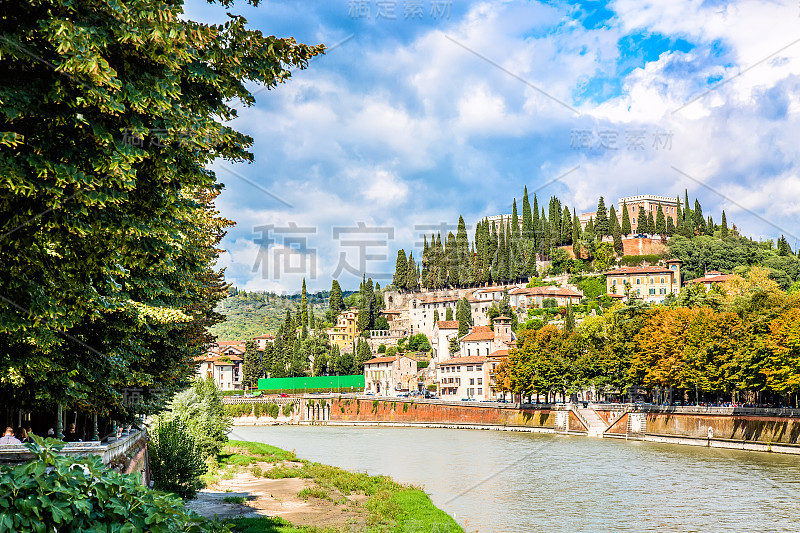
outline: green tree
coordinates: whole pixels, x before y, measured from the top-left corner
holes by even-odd
[[[601,270],[607,270],[613,264],[616,253],[612,244],[608,242],[602,242],[597,245],[594,257],[594,264],[597,269]]]
[[[306,284],[305,278],[303,278],[302,286],[301,291],[301,325],[305,326],[309,324],[308,313],[308,302]]]
[[[192,384],[191,388],[175,395],[170,405],[170,410],[160,416],[161,420],[176,418],[182,420],[204,459],[214,457],[221,452],[223,446],[228,439],[227,435],[232,425],[232,420],[225,409],[220,392],[212,378],[196,379]]]
[[[403,249],[398,250],[393,280],[393,284],[397,290],[403,291],[407,285],[407,278],[408,260]]]
[[[670,216],[671,217],[666,217],[666,226],[665,230],[667,236],[672,237],[673,236],[675,232],[675,228],[672,217]]]
[[[365,362],[372,358],[372,354],[369,346],[366,340],[359,337],[356,349],[356,353],[354,359],[354,369],[356,373],[363,373],[363,366]]]
[[[721,222],[720,235],[722,239],[724,239],[728,237],[728,229],[725,211],[723,209],[722,213]]]
[[[621,226],[621,233],[626,236],[630,235],[632,230],[631,225],[628,208],[626,202],[623,202],[623,208]]]
[[[471,309],[469,302],[465,297],[458,300],[456,310],[456,319],[459,322],[458,337],[466,335],[472,322]]]
[[[648,233],[648,222],[647,213],[642,206],[638,206],[637,225],[636,230],[638,234],[644,234]]]
[[[701,235],[705,233],[706,227],[706,222],[703,216],[702,209],[699,200],[695,199],[695,206],[693,214],[693,227],[696,234]]]
[[[573,208],[572,239],[573,252],[576,259],[581,259],[581,225],[579,220]]]
[[[434,326],[439,322],[440,318],[439,314],[438,309],[435,309],[434,312],[433,318],[433,322]]]
[[[453,315],[453,310],[452,308],[448,306],[445,311],[445,320],[450,321],[454,320]]]
[[[219,218],[212,202],[222,188],[210,166],[219,157],[235,162],[252,160],[251,138],[230,128],[238,103],[249,105],[255,100],[248,88],[260,84],[273,89],[323,50],[247,29],[245,19],[233,16],[227,24],[213,25],[189,20],[181,2],[163,4],[126,2],[104,7],[84,1],[69,3],[51,0],[38,4],[17,2],[3,10],[6,30],[0,44],[4,74],[0,81],[4,112],[0,172],[5,181],[0,191],[2,253],[0,319],[2,403],[7,408],[53,408],[57,402],[78,410],[104,413],[119,420],[132,416],[119,393],[125,387],[150,387],[173,391],[187,384],[194,371],[193,358],[202,354],[211,339],[205,329],[222,318],[212,310],[227,291],[220,272],[213,269],[219,242],[229,221]]]
[[[413,252],[409,253],[407,266],[406,273],[406,289],[413,291],[417,289],[419,281],[419,277],[415,261],[413,257]]]
[[[340,312],[344,310],[345,308],[342,292],[339,284],[337,280],[333,280],[329,298],[329,308],[334,321]]]
[[[623,243],[621,230],[619,224],[615,222],[616,218],[615,216],[612,220],[612,226],[613,247],[616,255],[621,256],[624,254],[624,243]]]
[[[659,204],[656,216],[655,223],[655,229],[654,233],[658,235],[667,235],[665,216],[661,205]]]
[[[595,220],[594,227],[596,235],[602,237],[610,234],[610,229],[608,217],[603,197],[601,196],[599,200]]]
[[[245,350],[243,366],[243,375],[242,382],[244,386],[249,387],[256,386],[259,378],[263,377],[263,364],[261,358],[261,354],[258,349],[256,342],[253,340],[248,340],[245,345]]]
[[[573,308],[571,302],[568,301],[565,314],[565,320],[564,324],[565,330],[570,332],[575,330],[575,320]]]

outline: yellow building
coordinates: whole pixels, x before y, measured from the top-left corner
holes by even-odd
[[[358,335],[358,308],[353,307],[339,314],[337,318],[337,322],[334,327],[327,330],[330,342],[338,346],[341,352],[352,352],[353,348],[353,343]]]
[[[625,267],[605,272],[607,283],[607,290],[608,294],[624,295],[643,299],[645,301],[655,303],[662,302],[667,294],[678,294],[681,286],[680,269],[681,260],[667,260],[667,266]]]

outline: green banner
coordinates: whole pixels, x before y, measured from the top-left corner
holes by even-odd
[[[344,375],[342,376],[295,377],[283,378],[262,378],[258,380],[258,389],[262,391],[293,391],[298,392],[307,391],[338,390],[354,388],[352,390],[363,389],[365,386],[365,379],[363,375]]]

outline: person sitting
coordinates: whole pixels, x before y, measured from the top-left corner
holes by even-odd
[[[0,437],[0,445],[5,444],[21,444],[21,441],[14,436],[14,431],[12,427],[7,427],[3,437]]]
[[[23,444],[33,442],[33,441],[26,429],[23,427],[19,427],[15,435]]]
[[[70,424],[68,433],[64,436],[64,442],[81,442],[81,440],[76,432],[76,426],[73,422],[72,424]]]

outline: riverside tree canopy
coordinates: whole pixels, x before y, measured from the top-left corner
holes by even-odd
[[[76,409],[125,415],[121,392],[125,387],[175,389],[185,385],[208,339],[205,329],[220,319],[212,310],[226,290],[220,273],[211,267],[219,251],[215,248],[230,223],[217,215],[212,202],[223,187],[206,165],[217,158],[249,162],[252,139],[225,125],[238,114],[233,104],[251,105],[255,100],[244,84],[251,81],[272,88],[289,78],[291,67],[305,68],[309,59],[325,50],[246,29],[246,19],[231,14],[225,24],[211,25],[185,20],[181,1],[161,2],[29,1],[13,0],[4,7],[0,45],[0,321],[0,403],[9,408],[46,408],[62,403]]]

